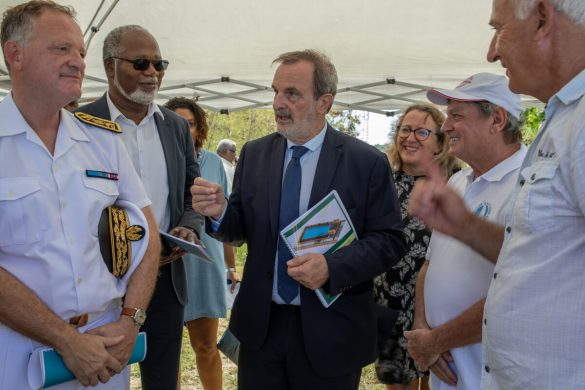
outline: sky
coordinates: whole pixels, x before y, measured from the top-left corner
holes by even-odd
[[[388,136],[391,129],[396,118],[374,113],[364,113],[363,119],[360,128],[360,134],[359,138],[372,145],[382,144],[384,145],[390,142]]]

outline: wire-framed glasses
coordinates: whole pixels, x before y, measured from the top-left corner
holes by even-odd
[[[412,132],[417,140],[422,141],[426,140],[432,133],[435,133],[431,130],[422,128],[416,129],[412,129],[411,127],[407,126],[403,126],[398,129],[398,137],[403,138],[405,139],[409,137],[410,133]]]

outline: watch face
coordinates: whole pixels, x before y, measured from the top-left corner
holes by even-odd
[[[134,319],[138,325],[143,325],[146,319],[146,314],[144,310],[140,309],[137,309],[134,315]]]

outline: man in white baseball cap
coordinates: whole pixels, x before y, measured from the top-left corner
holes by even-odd
[[[463,81],[454,90],[438,89],[430,89],[427,93],[427,98],[433,103],[439,105],[448,105],[450,100],[468,102],[474,102],[487,101],[495,105],[502,107],[518,120],[522,111],[521,101],[518,95],[512,92],[508,86],[508,80],[506,77],[490,73],[479,73],[469,77]]]
[[[435,174],[426,181],[418,181],[409,198],[409,212],[425,221],[426,226],[445,233],[464,242],[496,264],[485,306],[483,328],[482,390],[529,389],[582,389],[585,382],[585,355],[582,350],[585,340],[585,299],[583,294],[585,239],[585,57],[583,47],[585,40],[585,0],[493,0],[489,24],[493,27],[493,36],[487,54],[488,62],[499,62],[506,70],[511,90],[532,96],[546,104],[544,121],[528,151],[512,196],[510,216],[505,225],[499,226],[469,212],[460,197]]]
[[[404,333],[409,340],[408,349],[420,367],[431,371],[431,386],[432,390],[451,389],[479,389],[481,377],[481,348],[482,314],[489,285],[492,278],[494,265],[465,244],[436,231],[432,233],[426,261],[421,269],[417,285],[414,331]],[[432,89],[427,92],[428,99],[436,104],[447,106],[447,118],[441,129],[449,139],[450,153],[468,163],[469,167],[452,176],[447,184],[462,196],[468,209],[478,216],[503,225],[505,216],[505,206],[509,201],[526,149],[521,143],[520,122],[521,104],[520,97],[510,91],[506,77],[485,73],[479,73],[468,78],[452,90]]]

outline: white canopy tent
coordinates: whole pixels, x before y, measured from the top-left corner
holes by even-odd
[[[174,96],[199,96],[199,101],[204,108],[227,113],[243,109],[269,107],[272,99],[271,83],[274,69],[270,62],[282,52],[307,48],[322,50],[332,58],[339,74],[339,87],[334,106],[340,109],[349,109],[391,114],[414,102],[426,101],[424,90],[430,87],[451,88],[471,74],[484,71],[503,74],[500,64],[489,64],[485,58],[492,32],[488,24],[492,3],[487,0],[301,0],[291,1],[269,0],[171,0],[167,1],[133,0],[58,0],[64,4],[71,4],[76,9],[88,49],[86,76],[82,101],[90,101],[102,95],[107,86],[101,55],[103,39],[112,28],[126,24],[138,24],[144,26],[157,38],[163,57],[170,61],[159,95],[161,101]],[[10,90],[10,81],[3,62],[0,66],[0,99]],[[2,10],[21,1],[15,0],[0,0]],[[538,105],[536,101],[525,98],[526,106]]]

